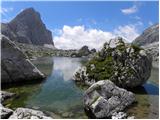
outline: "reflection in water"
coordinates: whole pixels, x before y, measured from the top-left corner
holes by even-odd
[[[9,101],[8,107],[13,106],[13,108],[16,107],[28,107],[37,108],[44,111],[49,111],[53,113],[53,112],[59,115],[63,118],[87,118],[84,112],[82,100],[84,91],[75,85],[74,81],[72,79],[73,74],[77,68],[78,69],[81,65],[81,63],[83,60],[83,58],[76,58],[56,57],[50,58],[52,57],[48,58],[39,58],[33,62],[38,68],[48,76],[44,82],[38,84],[21,86],[13,88],[8,89],[8,91],[16,93],[21,97],[11,100],[13,101]],[[158,78],[158,69],[153,69],[152,72],[151,76],[148,82],[141,87],[137,88],[132,91],[136,94],[136,98],[139,104],[135,104],[132,108],[127,111],[130,115],[134,115],[137,118],[158,118],[158,107],[159,103],[158,101],[159,97]]]
[[[55,57],[53,60],[54,66],[50,76],[49,76],[39,90],[39,91],[32,95],[27,102],[27,105],[28,107],[33,106],[37,107],[43,110],[45,109],[46,110],[54,112],[60,114],[64,114],[66,111],[68,115],[67,117],[69,117],[69,116],[73,118],[75,117],[79,118],[80,115],[82,119],[84,117],[86,117],[83,110],[83,106],[82,101],[83,91],[81,90],[75,85],[73,80],[72,79],[73,74],[77,68],[78,69],[81,65],[80,60],[79,58],[62,58]],[[76,111],[78,112],[75,114],[72,113]]]

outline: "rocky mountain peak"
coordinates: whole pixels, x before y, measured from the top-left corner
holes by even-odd
[[[37,45],[45,46],[46,45],[52,45],[54,48],[54,44],[52,39],[52,35],[51,31],[48,30],[42,20],[39,12],[38,12],[33,8],[27,8],[21,12],[12,20],[8,23],[4,24],[2,24],[2,34],[6,35],[8,37],[13,41],[30,44]]]

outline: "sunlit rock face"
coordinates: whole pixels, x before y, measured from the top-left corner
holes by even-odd
[[[107,79],[113,82],[117,85],[124,88],[130,88],[142,85],[143,84],[147,81],[150,76],[151,72],[152,62],[152,58],[144,49],[132,44],[126,44],[123,39],[124,38],[119,37],[118,38],[112,39],[108,42],[105,43],[101,51],[97,53],[98,54],[85,65],[85,66],[74,75],[74,79],[79,82],[86,83],[90,85],[97,81]]]
[[[108,80],[103,80],[95,83],[87,89],[84,95],[84,106],[87,113],[90,114],[90,117],[95,118],[110,118],[116,113],[122,111],[127,107],[131,105],[135,100],[135,96],[133,93],[126,90],[118,87],[112,82]]]
[[[17,42],[31,44],[35,45],[39,45],[43,46],[44,44],[48,44],[54,46],[53,40],[52,39],[52,35],[51,31],[48,30],[45,25],[42,21],[39,13],[32,8],[29,8],[24,10],[20,13],[12,20],[8,23],[2,23],[1,26],[2,34],[3,34],[12,40]]]
[[[41,80],[45,77],[44,76],[30,61],[18,47],[10,40],[5,36],[3,35],[1,35],[1,68],[1,82],[2,84],[6,83],[23,82],[31,81],[36,80]]]

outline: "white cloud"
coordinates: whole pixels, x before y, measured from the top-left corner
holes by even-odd
[[[56,47],[62,49],[78,49],[85,45],[89,46],[89,48],[93,48],[100,49],[102,47],[103,43],[110,39],[114,37],[114,35],[110,32],[105,32],[101,30],[93,29],[85,29],[85,27],[83,26],[76,26],[72,27],[68,26],[65,25],[62,30],[62,32],[61,36],[55,36],[54,38],[54,42]]]
[[[124,9],[121,9],[121,12],[126,15],[132,14],[137,12],[138,10],[137,6],[135,5],[132,6],[132,7]]]
[[[137,28],[137,24],[133,24],[135,25],[131,24],[129,25],[119,26],[118,28],[114,30],[114,34],[118,36],[120,36],[124,38],[129,42],[132,42],[138,35],[139,37],[139,34]]]
[[[61,31],[61,35],[55,36],[54,37],[54,43],[56,48],[63,49],[80,49],[82,46],[87,45],[91,50],[91,48],[95,48],[98,50],[102,47],[105,42],[111,40],[109,39],[113,38],[117,36],[120,36],[126,39],[126,41],[131,42],[138,36],[139,36],[138,28],[141,24],[140,22],[136,22],[138,23],[126,25],[122,26],[120,26],[117,28],[112,31],[114,32],[105,31],[94,29],[87,29],[83,26],[73,26],[73,27],[65,25],[62,29],[55,31]]]
[[[15,9],[11,8],[13,7],[5,8],[2,7],[0,10],[0,13],[4,15],[5,15],[9,12],[11,12]]]

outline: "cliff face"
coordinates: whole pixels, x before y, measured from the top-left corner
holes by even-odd
[[[152,43],[160,41],[159,40],[159,24],[156,24],[148,28],[138,37],[133,41],[133,43],[141,46],[147,45]]]
[[[39,45],[44,46],[49,44],[50,45],[54,46],[53,40],[52,39],[52,35],[51,31],[48,30],[45,25],[42,21],[39,13],[37,12],[32,8],[27,8],[29,9],[26,9],[20,13],[12,20],[8,23],[2,23],[1,27],[2,29],[1,33],[8,37],[12,40],[17,42],[31,44],[35,45]]]

